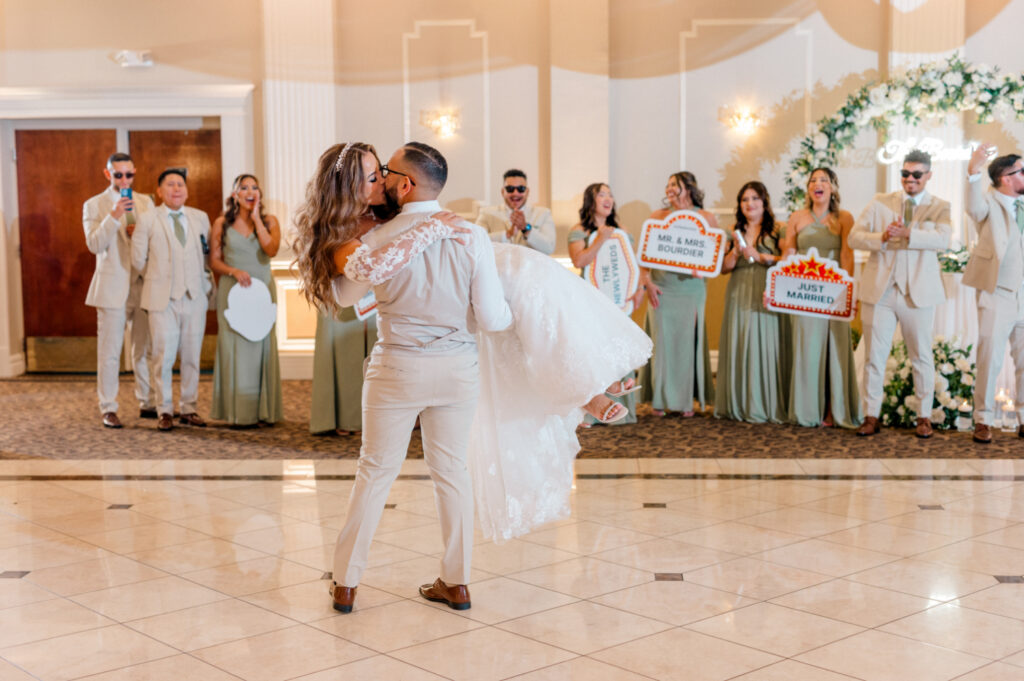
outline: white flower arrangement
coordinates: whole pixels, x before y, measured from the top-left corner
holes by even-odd
[[[975,366],[969,359],[972,346],[962,347],[958,339],[945,339],[939,335],[932,346],[936,369],[933,403],[928,411],[931,421],[940,429],[956,428],[957,418],[970,413],[973,391]],[[880,421],[885,425],[909,427],[914,425],[922,407],[914,393],[913,377],[905,343],[901,341],[894,344],[888,361]]]
[[[919,66],[885,82],[866,85],[850,96],[835,115],[818,120],[816,129],[801,140],[798,154],[790,163],[790,171],[785,175],[786,186],[785,199],[790,211],[802,208],[805,198],[804,182],[814,168],[822,165],[835,166],[841,153],[852,144],[862,128],[870,126],[880,131],[886,130],[893,121],[901,120],[910,124],[919,124],[923,119],[941,117],[953,112],[974,110],[978,123],[992,122],[997,118],[1024,121],[1024,74],[1001,74],[997,68],[967,63],[955,54],[945,61]]]

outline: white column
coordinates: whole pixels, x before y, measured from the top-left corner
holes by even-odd
[[[609,163],[610,156],[609,137],[609,3],[596,3],[586,0],[550,0],[551,94],[551,137],[550,172],[552,193],[551,202],[555,223],[572,225],[578,222],[578,211],[584,189],[591,182],[610,182]]]
[[[263,82],[264,176],[261,180],[266,189],[268,211],[278,216],[285,234],[282,246],[291,240],[291,217],[304,199],[305,186],[315,171],[318,158],[326,148],[337,141],[337,118],[335,94],[334,39],[334,3],[330,0],[263,0],[265,78]],[[291,259],[291,250],[283,247],[277,258]]]

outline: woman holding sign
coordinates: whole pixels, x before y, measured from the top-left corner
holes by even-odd
[[[661,269],[645,270],[642,278],[647,281],[646,294],[649,301],[648,323],[655,347],[651,368],[653,387],[652,411],[655,416],[663,416],[667,411],[681,412],[684,417],[694,416],[694,401],[702,410],[714,402],[712,376],[705,321],[706,286],[703,278]],[[698,187],[695,176],[687,170],[670,175],[665,190],[665,207],[652,213],[651,219],[662,220],[678,210],[694,210],[700,213],[711,227],[718,228],[716,217],[703,209],[704,192]]]
[[[781,251],[768,191],[761,182],[754,181],[744,184],[737,196],[736,222],[723,263],[722,273],[732,272],[726,291],[726,306],[719,343],[718,370],[714,416],[757,423],[767,422],[780,423],[785,422],[786,412],[782,390],[785,377],[780,375],[780,333],[779,314],[766,310],[763,303],[767,269],[778,262]]]
[[[278,253],[281,237],[280,226],[275,216],[265,214],[258,180],[251,174],[241,174],[234,180],[232,192],[227,200],[225,213],[216,219],[211,227],[209,260],[211,269],[220,276],[217,298],[218,332],[213,384],[212,418],[226,421],[234,427],[255,427],[260,423],[271,424],[283,419],[283,400],[275,329],[271,328],[265,337],[257,341],[249,340],[233,329],[225,315],[228,307],[228,293],[237,284],[247,289],[256,278],[268,287],[272,301],[276,299],[276,289],[269,260]]]
[[[848,428],[856,428],[862,421],[860,400],[856,380],[850,322],[791,314],[792,342],[790,346],[792,373],[789,391],[788,420],[801,426],[836,425]],[[822,257],[837,261],[848,274],[853,273],[854,257],[848,242],[848,236],[854,224],[853,216],[847,211],[841,210],[838,179],[832,169],[823,167],[813,170],[807,184],[806,207],[790,215],[782,250],[786,256],[793,253],[806,254],[813,246]]]
[[[607,184],[593,183],[586,188],[579,213],[580,222],[571,229],[568,236],[568,250],[574,266],[583,270],[585,280],[589,269],[596,265],[599,255],[604,248],[618,248],[623,257],[632,261],[636,278],[624,277],[635,286],[641,275],[633,257],[633,244],[628,234],[619,228],[612,191]],[[635,371],[620,380],[620,389],[608,395],[628,409],[627,417],[614,422],[618,425],[636,423],[636,396],[634,392],[641,387],[635,385]],[[623,310],[628,313],[643,295],[643,290],[631,292],[627,283],[617,298],[607,291],[601,290],[621,306],[624,302],[627,307]],[[588,414],[584,425],[591,425],[597,421]]]

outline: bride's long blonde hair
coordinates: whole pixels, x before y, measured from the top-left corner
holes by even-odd
[[[307,185],[305,201],[295,215],[296,236],[292,247],[297,256],[292,267],[297,267],[300,289],[305,297],[312,305],[331,313],[337,309],[330,284],[335,275],[334,256],[337,249],[349,241],[358,237],[360,219],[370,208],[363,196],[363,186],[366,179],[362,164],[364,153],[371,153],[379,161],[375,148],[369,144],[357,142],[346,144],[336,144],[327,149],[319,159],[316,173]]]

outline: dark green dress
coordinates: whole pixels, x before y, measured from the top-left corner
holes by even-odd
[[[792,376],[789,393],[788,420],[802,426],[816,426],[821,424],[830,404],[834,424],[848,428],[856,428],[862,422],[861,405],[857,384],[850,322],[789,314],[792,331],[790,349]],[[799,231],[796,236],[798,253],[805,254],[813,246],[821,256],[839,261],[841,246],[841,238],[815,217],[815,221]]]
[[[314,355],[310,433],[330,432],[338,429],[352,431],[362,431],[361,408],[361,394],[363,382],[363,364],[377,339],[376,314],[363,322],[357,319],[352,307],[342,309],[337,319],[318,313]]]
[[[658,308],[648,307],[648,325],[655,345],[650,373],[653,384],[652,408],[665,411],[692,412],[695,400],[702,410],[714,401],[714,396],[710,358],[705,321],[706,284],[703,278],[655,269],[651,269],[651,282],[662,290]]]
[[[258,422],[273,423],[283,420],[283,402],[275,325],[261,341],[253,342],[243,337],[231,328],[224,315],[230,290],[238,281],[233,277],[223,274],[219,281],[217,296],[218,335],[214,371],[213,392],[211,417],[235,425],[253,425]],[[269,289],[272,301],[276,302],[276,287],[271,273],[270,258],[262,249],[254,233],[244,237],[231,226],[224,226],[223,253],[224,262],[230,267],[245,271],[254,279],[262,280]]]
[[[741,256],[728,281],[725,299],[725,311],[720,335],[714,416],[756,423],[770,422],[779,424],[785,421],[786,412],[780,376],[780,321],[777,313],[766,310],[763,304],[767,267],[759,263],[750,263]],[[756,246],[759,252],[779,255],[778,236],[769,236]]]

